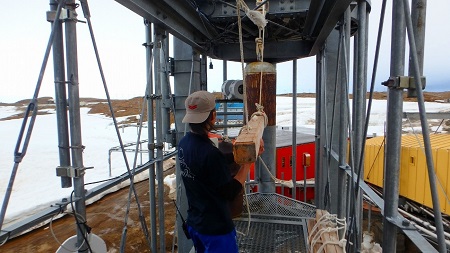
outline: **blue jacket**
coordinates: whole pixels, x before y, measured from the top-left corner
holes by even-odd
[[[182,178],[184,184],[189,205],[187,223],[197,231],[202,234],[211,235],[218,235],[230,233],[234,229],[234,225],[231,216],[228,202],[234,198],[242,190],[242,185],[230,175],[230,171],[228,167],[229,163],[220,150],[214,146],[210,140],[199,135],[189,132],[180,141],[178,149],[178,157],[180,165]]]

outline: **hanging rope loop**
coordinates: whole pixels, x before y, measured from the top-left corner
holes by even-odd
[[[262,43],[264,43],[262,38],[260,37],[259,37],[255,39],[256,47],[256,51],[257,59],[258,61],[262,61],[263,59],[264,44]]]

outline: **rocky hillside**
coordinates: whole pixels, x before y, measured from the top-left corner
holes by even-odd
[[[114,115],[117,117],[127,117],[119,123],[125,124],[138,122],[138,117],[136,116],[141,114],[142,108],[147,106],[147,102],[141,97],[136,97],[129,99],[118,99],[112,100],[112,107],[114,111]],[[104,99],[88,98],[80,98],[80,106],[90,108],[89,113],[106,115],[110,117],[111,113],[107,101]],[[23,113],[25,112],[30,100],[21,100],[14,103],[0,103],[0,106],[16,106],[18,113],[7,118],[1,119],[0,120],[5,120],[21,118],[23,117]],[[424,92],[424,98],[426,102],[439,102],[450,101],[450,91],[444,92]],[[42,97],[38,99],[39,114],[43,114],[48,113],[46,109],[55,109],[54,99],[51,97]],[[375,92],[373,95],[373,99],[387,99],[387,92]],[[315,93],[300,93],[297,97],[315,97]],[[405,92],[404,97],[404,101],[417,101],[417,98],[407,98]],[[292,94],[282,94],[278,96],[292,96]],[[146,121],[146,111],[144,114],[144,121]],[[217,97],[220,97],[220,94],[216,94]]]

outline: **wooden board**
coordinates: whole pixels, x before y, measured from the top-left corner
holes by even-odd
[[[260,141],[262,137],[264,129],[267,124],[267,117],[264,115],[254,114],[249,121],[246,126],[242,127],[241,131],[237,137],[233,147],[233,151],[234,157],[236,163],[241,164],[251,163],[255,162],[258,155],[260,145]]]

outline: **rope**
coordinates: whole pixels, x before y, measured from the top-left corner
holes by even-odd
[[[331,214],[327,213],[320,218],[314,226],[311,231],[308,237],[308,241],[310,242],[310,251],[313,251],[314,247],[318,242],[322,243],[321,247],[316,252],[322,252],[327,244],[332,244],[340,246],[343,250],[344,253],[346,253],[345,248],[347,240],[343,237],[338,241],[328,241],[322,242],[321,237],[324,233],[337,232],[342,229],[346,230],[347,226],[345,218],[339,219],[336,214]],[[317,230],[320,226],[326,226],[321,228]]]
[[[244,194],[246,207],[248,215],[248,218],[247,231],[244,233],[238,230],[236,230],[237,233],[243,235],[243,236],[247,236],[249,233],[251,222],[251,214],[249,205],[248,196],[248,195],[245,189],[244,190]]]
[[[259,105],[262,105],[262,89],[263,79],[262,81],[263,74],[261,69],[260,76],[260,85],[259,100]],[[257,107],[258,109],[258,106]]]
[[[239,34],[240,52],[241,61],[242,75],[244,77],[245,71],[244,64],[244,57],[243,46],[242,31],[241,8],[243,9],[246,15],[258,28],[259,37],[255,39],[256,47],[256,54],[259,61],[263,62],[264,40],[264,29],[267,23],[265,16],[266,13],[265,4],[262,7],[262,12],[255,10],[250,9],[247,5],[244,0],[236,0],[236,4]],[[245,77],[243,79],[243,86],[244,106],[245,122],[245,126],[248,122],[248,107],[246,99],[247,95],[246,84]],[[260,93],[259,104],[263,103],[262,102],[261,92],[262,86],[262,72],[261,70],[260,87]]]
[[[244,124],[247,125],[248,121],[248,107],[247,102],[245,98],[247,97],[246,92],[246,81],[244,77],[245,72],[244,61],[243,43],[242,34],[242,22],[240,13],[241,7],[245,7],[244,6],[248,8],[245,3],[245,2],[238,0],[237,0],[236,5],[237,3],[237,13],[238,23],[239,39],[240,49],[241,65],[243,80],[243,91],[244,101],[243,99],[244,107],[244,113],[245,115],[244,120]]]
[[[346,252],[345,249],[347,241],[346,239],[341,239],[341,240],[337,242],[333,241],[327,241],[322,244],[322,246],[318,249],[317,253],[321,253],[320,252],[324,251],[324,247],[329,244],[333,244],[337,245],[342,248],[343,248],[343,252],[345,253]]]
[[[268,167],[265,163],[263,159],[259,156],[258,157],[259,159],[263,165],[264,168],[266,169],[270,176],[272,180],[276,183],[278,183],[287,187],[292,188],[293,188],[293,182],[290,180],[283,180],[279,179],[274,176],[273,175],[270,171]]]
[[[316,223],[312,229],[311,229],[309,237],[308,235],[308,240],[310,241],[312,236],[315,232],[315,231],[323,221],[325,219],[330,219],[334,217],[336,217],[336,215],[333,215],[328,213],[328,214],[323,215]]]
[[[247,17],[256,25],[257,25],[258,29],[263,30],[267,23],[267,21],[264,16],[265,16],[265,6],[261,6],[263,7],[262,14],[261,12],[257,10],[253,10],[248,7],[244,0],[237,0],[236,3],[237,3],[238,17],[240,17],[239,13],[240,11],[241,6],[242,7]]]
[[[244,127],[240,130],[246,129],[248,132],[249,128],[248,123],[249,119],[248,114],[247,91],[245,76],[245,67],[243,47],[242,28],[242,23],[240,11],[242,7],[247,16],[254,24],[258,26],[259,37],[255,39],[256,45],[256,53],[258,60],[263,61],[264,41],[264,28],[267,23],[265,16],[266,11],[265,8],[265,4],[263,5],[263,9],[262,13],[256,10],[251,10],[246,4],[244,0],[236,0],[237,17],[238,21],[239,39],[240,48],[241,66],[243,79],[244,113],[245,114],[244,121]],[[265,125],[267,125],[268,121],[267,117],[263,110],[264,108],[262,105],[262,70],[260,76],[260,86],[259,103],[255,103],[256,108],[256,112],[252,114],[250,118],[256,116],[263,116],[265,121]],[[247,194],[244,188],[244,192],[248,215],[249,215],[248,220],[247,232],[245,234],[237,230],[237,232],[246,236],[249,232],[251,221],[251,216]],[[260,156],[258,157],[261,161],[271,177],[275,182],[288,181],[280,180],[276,179],[271,173],[267,166],[264,162]],[[288,182],[291,183],[290,189],[292,186],[292,182]]]

